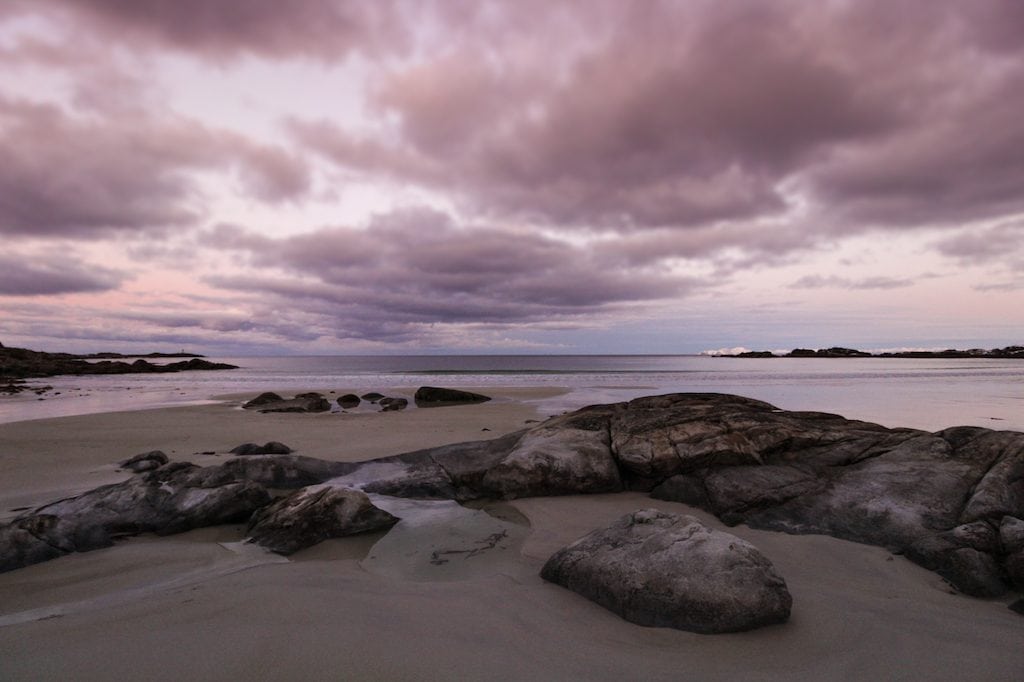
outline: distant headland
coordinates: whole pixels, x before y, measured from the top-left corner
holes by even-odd
[[[967,350],[949,349],[938,351],[907,351],[874,353],[843,347],[833,347],[822,349],[810,349],[798,348],[786,353],[777,353],[770,351],[750,351],[728,354],[717,354],[716,357],[765,358],[783,358],[787,357],[804,358],[894,358],[939,359],[961,358],[972,359],[984,358],[997,359],[1024,359],[1024,347],[1015,345],[997,349],[971,349]]]
[[[6,347],[0,344],[0,383],[14,385],[18,380],[63,375],[131,374],[148,373],[166,373],[190,370],[218,370],[237,369],[235,365],[206,361],[200,355],[189,353],[152,353],[144,355],[128,355],[116,353],[97,353],[85,355],[77,355],[65,353],[52,353],[19,348]],[[154,364],[142,358],[190,358],[182,361],[165,364]],[[138,358],[133,362],[125,362],[117,359]]]

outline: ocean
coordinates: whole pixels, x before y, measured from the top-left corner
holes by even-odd
[[[542,415],[555,414],[589,404],[620,401],[646,395],[676,392],[709,392],[732,393],[764,400],[784,409],[832,412],[889,426],[936,430],[958,424],[1024,431],[1024,361],[991,359],[795,358],[754,359],[695,356],[607,355],[451,355],[447,356],[401,356],[213,357],[209,359],[240,365],[238,370],[131,375],[54,377],[30,381],[33,386],[53,386],[47,393],[0,397],[0,423],[41,418],[214,402],[217,396],[273,390],[285,393],[299,389],[342,392],[390,391],[410,393],[422,384],[474,389],[487,393],[487,388],[542,386],[567,388],[567,394],[535,401]]]

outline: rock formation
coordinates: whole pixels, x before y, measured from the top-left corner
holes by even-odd
[[[156,469],[168,463],[169,459],[166,454],[158,450],[141,453],[119,463],[120,468],[139,473]]]
[[[357,407],[361,404],[361,398],[357,395],[349,393],[339,397],[336,402],[343,409],[349,409]]]
[[[793,601],[784,582],[768,559],[748,543],[732,535],[707,528],[695,518],[646,509],[626,515],[607,528],[596,530],[552,555],[542,569],[541,577],[587,597],[631,622],[642,625],[668,627],[706,634],[741,631],[787,621]]]
[[[291,413],[314,413],[330,411],[332,405],[323,395],[313,392],[299,394],[291,399],[286,399],[275,393],[265,392],[242,405],[243,409],[254,409],[262,413],[286,412]]]
[[[247,443],[237,446],[230,451],[233,455],[240,456],[283,454],[291,454],[293,451],[290,447],[280,442],[274,441],[270,441],[261,446],[253,443]]]
[[[414,399],[417,406],[423,407],[446,406],[474,404],[490,401],[490,397],[485,395],[456,389],[424,386],[419,388],[414,395]]]
[[[958,589],[972,595],[998,595],[1014,585],[1021,589],[1024,558],[1020,527],[1024,514],[1024,434],[963,426],[932,433],[909,429],[893,429],[819,412],[787,412],[757,400],[720,394],[678,394],[643,398],[625,403],[591,406],[496,439],[450,445],[356,463],[326,461],[293,455],[242,457],[197,471],[221,483],[244,481],[272,488],[295,488],[322,483],[390,496],[460,500],[644,490],[659,498],[687,503],[710,511],[729,524],[746,523],[752,527],[794,533],[816,533],[885,547],[939,573]],[[12,528],[36,527],[48,513],[45,508],[23,516],[0,530],[0,556],[9,557]],[[98,505],[103,498],[87,493],[79,503],[84,514],[90,500]],[[140,527],[127,510],[121,530]],[[161,475],[179,464],[171,463],[145,475]],[[5,567],[17,567],[19,561],[3,559]]]

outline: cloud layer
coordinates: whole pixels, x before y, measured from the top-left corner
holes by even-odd
[[[423,2],[330,0],[207,2],[200,0],[11,0],[0,8],[0,128],[0,237],[11,247],[0,258],[0,304],[12,328],[27,330],[55,309],[41,300],[69,295],[117,298],[117,319],[153,339],[168,334],[236,344],[258,337],[261,347],[301,348],[338,341],[403,347],[487,344],[496,336],[561,329],[568,345],[580,329],[627,325],[686,310],[691,301],[722,301],[722,319],[771,297],[813,312],[854,293],[865,300],[898,289],[906,302],[905,317],[934,315],[933,300],[978,291],[1010,295],[1021,288],[1024,152],[1024,10],[1017,0],[739,1]],[[893,269],[886,251],[906,247],[906,267]],[[748,338],[721,338],[720,345],[753,344]]]

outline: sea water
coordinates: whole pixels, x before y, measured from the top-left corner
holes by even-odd
[[[238,370],[96,376],[65,376],[31,380],[32,387],[52,386],[47,393],[0,397],[0,422],[211,402],[222,395],[307,390],[346,392],[410,392],[422,384],[482,390],[504,387],[564,387],[567,393],[534,401],[542,415],[555,414],[589,404],[622,401],[645,395],[675,392],[733,393],[764,400],[784,409],[824,411],[887,425],[936,430],[957,424],[1024,431],[1024,361],[991,359],[799,358],[756,359],[697,356],[453,355],[445,356],[312,356],[209,358],[238,365]]]

